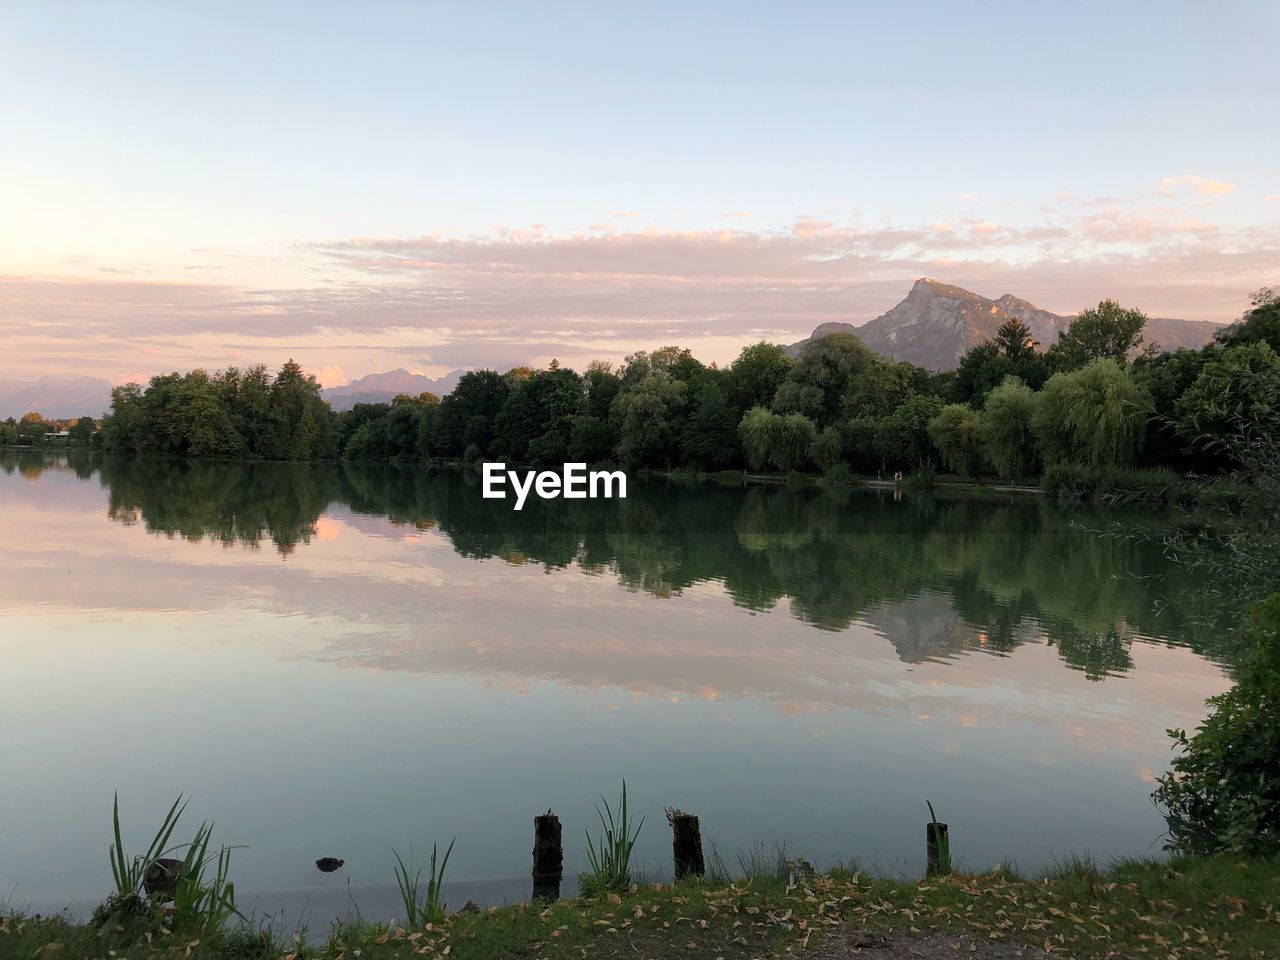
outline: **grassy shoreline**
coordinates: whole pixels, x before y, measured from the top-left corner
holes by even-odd
[[[531,957],[564,958],[683,958],[731,960],[782,956],[849,957],[864,949],[874,956],[949,956],[940,943],[1002,949],[1001,956],[1217,958],[1260,958],[1280,955],[1280,860],[1208,859],[1125,861],[1100,870],[1086,860],[1067,863],[1036,880],[1000,869],[981,875],[957,874],[916,883],[872,878],[845,869],[818,876],[757,877],[720,887],[699,883],[632,887],[627,893],[457,913],[419,929],[359,921],[333,927],[323,945],[311,946],[290,932],[246,926],[177,936],[161,932],[130,945],[83,925],[10,913],[0,920],[0,960],[130,960],[177,957],[199,960],[375,960],[421,956],[449,956],[460,960]]]

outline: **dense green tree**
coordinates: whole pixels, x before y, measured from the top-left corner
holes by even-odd
[[[103,449],[109,453],[123,455],[135,455],[145,448],[144,436],[148,429],[147,416],[142,401],[143,389],[138,383],[129,383],[112,388],[110,411],[104,419],[102,427]]]
[[[614,403],[614,418],[618,425],[617,453],[622,462],[643,465],[669,465],[677,458],[679,434],[675,426],[686,404],[687,384],[675,378],[664,369],[652,370],[635,386],[620,392]]]
[[[801,413],[824,427],[836,423],[841,407],[841,401],[851,381],[871,369],[875,361],[874,355],[856,335],[849,333],[833,333],[812,340],[803,347],[795,364],[779,388],[773,400],[773,409],[780,413]]]
[[[390,456],[387,438],[389,418],[379,418],[365,421],[355,431],[348,440],[343,452],[344,459],[358,461],[386,461]]]
[[[988,341],[967,349],[960,359],[952,389],[952,396],[956,402],[979,406],[984,402],[986,395],[1008,377],[1017,375],[1018,364],[1001,352],[1000,347],[995,341]]]
[[[825,472],[831,469],[843,460],[843,438],[840,430],[833,426],[828,426],[816,434],[809,451],[809,459],[821,470]]]
[[[87,447],[93,443],[97,428],[95,421],[92,417],[80,417],[69,430],[69,440],[74,446]]]
[[[906,362],[895,362],[873,355],[871,362],[847,380],[839,399],[839,411],[843,421],[867,418],[877,420],[886,418],[900,405],[916,393],[928,392],[928,374],[923,369]]]
[[[934,396],[915,395],[902,404],[887,418],[876,426],[876,443],[886,464],[901,467],[910,465],[918,471],[926,471],[932,464],[933,447],[929,432],[929,424],[940,412],[943,406],[942,401]]]
[[[586,414],[576,418],[570,430],[569,447],[569,455],[573,462],[593,463],[607,460],[612,456],[616,443],[616,437],[608,421],[592,414]]]
[[[1110,359],[1123,368],[1127,363],[1129,354],[1141,345],[1147,317],[1140,310],[1123,308],[1118,302],[1108,299],[1100,302],[1098,306],[1081,312],[1050,350],[1050,362],[1054,369],[1064,371],[1080,369],[1099,359]]]
[[[583,381],[573,370],[557,366],[554,370],[536,371],[511,388],[495,418],[494,425],[495,438],[494,451],[497,455],[515,463],[532,462],[547,463],[559,455],[561,463],[567,454],[574,419],[586,412],[587,396]],[[536,456],[529,449],[538,440]]]
[[[1178,429],[1176,402],[1198,378],[1206,362],[1218,354],[1218,348],[1211,345],[1199,350],[1181,349],[1170,352],[1144,353],[1135,360],[1130,369],[1135,382],[1150,398],[1151,405],[1147,436],[1141,454],[1140,464],[1147,467],[1165,466],[1184,472],[1208,472],[1213,469],[1214,458],[1197,449]]]
[[[1244,345],[1213,352],[1203,365],[1197,378],[1175,401],[1174,410],[1179,433],[1202,450],[1212,452],[1220,440],[1244,429],[1275,435],[1280,422],[1280,357],[1264,340]]]
[[[1030,329],[1020,318],[1013,317],[1000,326],[994,339],[999,353],[1011,360],[1015,365],[1032,359],[1036,353],[1036,345]]]
[[[492,370],[478,370],[465,373],[455,388],[441,403],[440,443],[445,456],[461,456],[467,447],[474,444],[482,453],[488,450],[493,440],[493,423],[510,390],[510,386],[503,376]]]
[[[718,469],[741,461],[741,449],[737,434],[738,417],[723,388],[717,380],[705,377],[695,388],[691,412],[680,440],[680,452],[685,462],[710,469]]]
[[[954,472],[970,476],[976,482],[981,483],[984,455],[982,439],[982,423],[980,415],[966,404],[948,404],[928,424],[928,433],[944,464]]]
[[[769,453],[771,461],[782,472],[801,470],[809,464],[811,450],[817,435],[815,424],[811,419],[799,413],[791,413],[784,416],[776,415],[773,422],[772,441]]]
[[[761,341],[744,348],[728,369],[728,388],[730,401],[737,410],[744,412],[755,406],[768,407],[794,364],[781,346]]]
[[[1215,333],[1214,340],[1223,347],[1241,346],[1265,341],[1275,352],[1280,353],[1280,288],[1262,288],[1250,297],[1251,307],[1240,320]]]
[[[1039,455],[1032,427],[1032,423],[1037,403],[1037,395],[1017,378],[1010,378],[990,392],[987,397],[981,422],[981,436],[986,457],[999,476],[1015,481],[1022,481],[1034,475],[1038,467]]]
[[[774,439],[776,415],[763,406],[756,406],[747,411],[743,416],[738,427],[738,434],[748,463],[753,470],[762,470],[769,462],[769,455]]]
[[[1077,463],[1092,467],[1131,466],[1144,440],[1149,400],[1114,359],[1107,358],[1094,361],[1082,369],[1056,374],[1047,381],[1033,415],[1032,426],[1046,464]]]
[[[587,398],[587,414],[601,421],[608,421],[613,402],[621,388],[621,379],[613,372],[612,365],[606,361],[591,361],[583,377],[583,383]]]
[[[0,446],[12,446],[18,444],[19,434],[17,424],[14,418],[10,417],[0,424]]]

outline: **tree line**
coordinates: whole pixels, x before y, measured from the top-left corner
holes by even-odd
[[[1164,352],[1142,340],[1146,316],[1109,300],[1081,313],[1053,346],[1041,351],[1020,319],[1009,320],[994,339],[967,350],[955,371],[939,373],[875,354],[853,333],[834,333],[808,342],[794,359],[776,343],[751,344],[726,368],[704,363],[679,346],[632,354],[619,365],[596,361],[580,373],[552,361],[547,369],[471,370],[443,400],[426,393],[334,412],[321,397],[319,384],[291,360],[274,377],[263,367],[157,376],[144,388],[134,383],[116,388],[100,432],[107,453],[297,460],[421,461],[444,457],[549,466],[571,460],[636,468],[885,474],[896,470],[926,476],[939,468],[974,478],[1031,481],[1049,472],[1164,468],[1179,473],[1215,473],[1232,467],[1212,439],[1243,424],[1280,423],[1280,297],[1266,289],[1254,296],[1249,311],[1202,349]]]

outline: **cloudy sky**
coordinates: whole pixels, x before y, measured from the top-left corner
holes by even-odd
[[[169,370],[298,359],[330,385],[396,366],[438,375],[452,368],[606,358],[674,342],[724,362],[750,340],[796,340],[825,320],[866,321],[889,308],[924,274],[994,297],[1008,291],[1064,314],[1111,295],[1157,316],[1234,320],[1253,288],[1280,283],[1280,134],[1268,114],[1280,80],[1280,3],[1250,3],[617,3],[56,3],[8,1],[0,10],[0,378],[83,373],[119,382]]]

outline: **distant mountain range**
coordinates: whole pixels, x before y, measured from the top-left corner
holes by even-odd
[[[10,417],[19,418],[27,412],[36,411],[48,418],[65,419],[87,416],[97,418],[107,411],[110,405],[111,384],[107,381],[89,377],[62,377],[50,376],[32,380],[0,380],[0,418]]]
[[[808,338],[785,348],[794,357],[808,341],[835,332],[854,332],[875,352],[935,370],[954,369],[966,349],[994,338],[998,328],[1011,318],[1021,319],[1030,329],[1033,337],[1047,350],[1070,325],[1074,317],[1055,314],[1008,293],[992,301],[965,289],[928,278],[917,279],[906,298],[886,313],[862,325],[835,322],[819,325]],[[1207,343],[1220,325],[1209,321],[1193,321],[1165,318],[1149,318],[1144,333],[1145,342],[1156,342],[1164,349],[1197,348]]]
[[[810,337],[784,348],[793,357],[811,340],[833,332],[853,332],[877,353],[932,369],[954,369],[966,349],[993,338],[1001,325],[1014,316],[1024,321],[1046,350],[1070,324],[1075,317],[1055,314],[1008,293],[992,301],[965,289],[928,278],[917,280],[904,300],[882,315],[860,326],[836,321],[817,326]],[[109,409],[111,383],[90,377],[45,377],[32,381],[0,380],[0,418],[36,411],[50,418],[99,417]],[[370,374],[338,387],[322,389],[322,395],[337,411],[348,410],[358,403],[387,403],[400,394],[416,396],[426,390],[442,398],[453,390],[465,371],[458,368],[437,379],[399,369],[387,372]],[[1144,332],[1145,341],[1158,343],[1163,349],[1197,348],[1206,344],[1220,327],[1219,323],[1150,317]]]
[[[337,411],[348,410],[358,403],[389,403],[399,394],[416,396],[423,392],[430,392],[441,398],[452,391],[466,370],[456,369],[437,379],[411,373],[403,368],[388,372],[369,374],[342,386],[322,389],[322,396]]]

